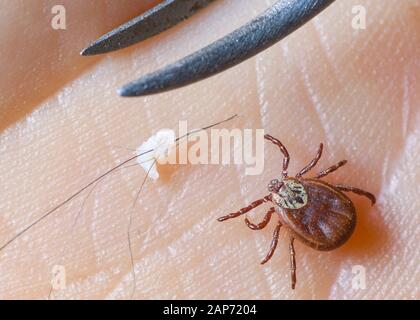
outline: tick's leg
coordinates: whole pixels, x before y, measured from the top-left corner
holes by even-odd
[[[331,173],[335,171],[346,164],[347,162],[347,160],[343,160],[328,168],[327,169],[320,172],[316,175],[316,178],[321,178],[326,176]]]
[[[309,164],[300,171],[296,176],[298,178],[300,177],[312,169],[317,163],[321,157],[323,149],[323,144],[321,143],[319,147],[318,151],[316,155]]]
[[[376,202],[376,199],[374,195],[368,192],[355,187],[342,185],[336,185],[335,187],[342,191],[352,192],[359,195],[367,197],[371,202],[372,203],[372,207]]]
[[[287,171],[290,159],[290,158],[289,154],[286,148],[279,140],[275,138],[270,135],[267,134],[263,137],[267,140],[278,146],[280,150],[283,154],[284,155],[283,164],[283,177],[286,177],[287,175]]]
[[[261,264],[264,264],[270,260],[274,253],[278,243],[279,233],[281,225],[281,223],[279,220],[278,223],[273,233],[273,236],[269,251],[266,256],[261,262]]]
[[[262,204],[266,202],[271,201],[271,195],[269,195],[261,199],[257,200],[253,202],[248,206],[243,208],[236,212],[231,213],[225,216],[219,217],[217,220],[220,222],[233,218],[237,217],[246,213]]]
[[[295,289],[296,281],[296,263],[295,256],[294,243],[294,239],[291,235],[290,237],[289,251],[290,257],[290,261],[291,279],[291,288],[294,289]]]
[[[245,218],[245,222],[248,227],[253,230],[260,230],[267,226],[271,218],[273,213],[275,212],[275,208],[273,207],[269,209],[261,223],[255,224],[251,223],[247,218]]]

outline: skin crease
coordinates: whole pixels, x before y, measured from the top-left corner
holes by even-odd
[[[0,89],[0,243],[4,243],[17,232],[99,175],[131,155],[131,151],[160,128],[178,129],[178,120],[186,119],[190,129],[205,126],[238,113],[241,117],[222,126],[228,128],[260,128],[283,141],[291,155],[289,173],[293,175],[312,159],[321,141],[325,143],[324,155],[313,174],[345,158],[350,163],[324,180],[356,186],[374,193],[379,201],[373,209],[365,198],[350,194],[357,208],[358,223],[351,239],[339,249],[329,252],[318,252],[296,241],[297,289],[291,291],[287,231],[282,227],[278,248],[272,260],[263,267],[259,263],[268,251],[276,219],[264,230],[256,232],[246,228],[242,217],[219,224],[216,218],[239,209],[267,194],[267,182],[280,176],[282,156],[275,146],[265,143],[265,171],[259,176],[245,176],[245,166],[185,165],[160,167],[161,179],[146,183],[132,216],[132,242],[136,287],[132,296],[133,282],[127,238],[130,209],[145,173],[137,167],[122,170],[104,180],[86,201],[75,224],[75,220],[87,193],[71,202],[0,252],[0,299],[47,299],[51,289],[50,281],[53,265],[65,266],[67,288],[50,292],[50,299],[159,299],[163,298],[206,299],[419,299],[420,185],[420,0],[339,0],[315,19],[280,43],[254,58],[229,71],[188,87],[160,95],[131,99],[117,97],[116,89],[125,83],[194,51],[230,32],[261,12],[275,1],[219,1],[186,22],[152,39],[122,51],[99,57],[79,57],[78,52],[92,40],[159,2],[149,1],[61,1],[67,10],[67,30],[53,30],[50,26],[52,1],[22,1],[1,0],[1,9]],[[367,29],[356,31],[351,27],[352,6],[360,3],[367,8]],[[366,290],[357,290],[352,287],[355,275],[351,269],[359,265],[366,269]],[[247,215],[252,222],[259,222],[270,205],[263,205]]]

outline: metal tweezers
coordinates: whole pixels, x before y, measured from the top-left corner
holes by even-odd
[[[236,65],[270,47],[303,25],[331,4],[335,0],[280,0],[255,19],[224,37],[190,55],[159,70],[143,76],[138,79],[123,86],[118,91],[121,96],[141,96],[163,92],[188,85],[212,76]],[[154,36],[168,29],[191,16],[215,0],[166,0],[162,3],[101,37],[81,52],[85,56],[105,53],[124,48]]]

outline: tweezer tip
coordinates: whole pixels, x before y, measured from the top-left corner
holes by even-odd
[[[85,48],[80,52],[81,57],[82,56],[88,56],[90,55],[89,48],[89,47]]]
[[[157,83],[153,74],[151,75],[147,75],[137,80],[124,85],[117,90],[118,94],[123,97],[137,97],[154,94],[160,93],[167,90],[162,89],[159,83]]]
[[[139,96],[139,94],[137,94],[134,92],[133,92],[132,88],[128,86],[125,86],[117,89],[117,93],[122,97],[132,97]],[[140,95],[142,95],[141,93]]]
[[[80,53],[81,56],[91,56],[96,55],[102,53],[101,49],[100,51],[100,45],[99,47],[97,43],[94,43],[90,45],[82,50]]]
[[[117,49],[112,41],[114,39],[107,34],[98,39],[90,44],[79,53],[83,56],[90,56],[108,53],[112,51]],[[122,48],[120,45],[118,48]]]

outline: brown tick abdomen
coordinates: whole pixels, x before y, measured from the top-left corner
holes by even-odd
[[[299,179],[305,188],[308,195],[308,202],[306,206],[302,208],[294,210],[277,208],[283,223],[295,237],[314,249],[326,251],[335,249],[345,243],[350,237],[354,230],[356,223],[356,215],[355,208],[351,200],[343,193],[331,185],[323,181],[316,179]]]

